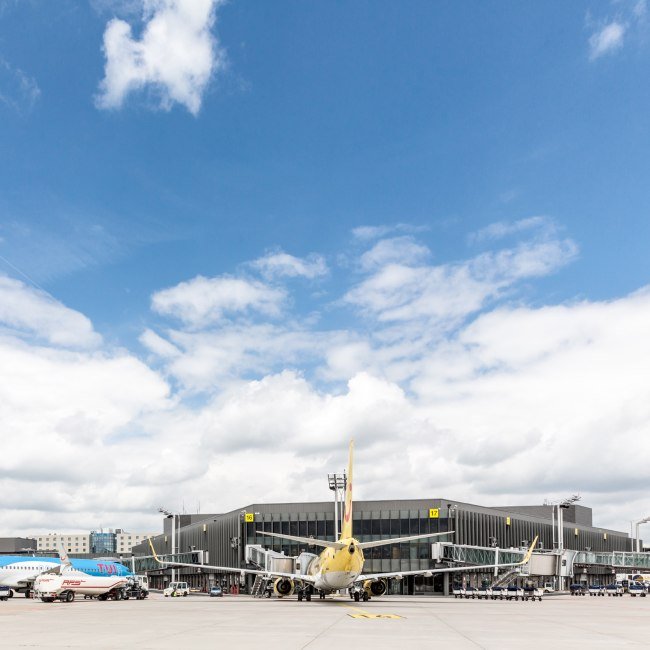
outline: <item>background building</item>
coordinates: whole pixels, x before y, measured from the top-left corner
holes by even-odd
[[[131,556],[131,547],[156,534],[143,532],[132,533],[119,529],[114,530],[110,529],[106,531],[92,531],[88,533],[56,533],[36,535],[32,538],[35,540],[35,551],[45,553],[57,553],[62,546],[71,556]]]
[[[0,538],[0,554],[8,555],[25,554],[29,554],[35,552],[37,549],[37,544],[36,540],[31,538],[10,537],[8,538]]]
[[[432,542],[445,541],[460,545],[507,549],[518,549],[529,545],[536,535],[542,549],[552,550],[559,547],[552,506],[508,507],[499,508],[478,506],[447,499],[423,499],[419,500],[370,501],[355,502],[353,517],[354,536],[363,542],[382,538],[433,533],[449,533],[445,536],[406,544],[395,544],[367,549],[364,572],[396,572],[428,569],[433,567]],[[334,540],[334,510],[332,501],[312,503],[252,504],[225,514],[202,517],[194,514],[192,521],[182,522],[177,536],[176,553],[205,552],[204,563],[239,568],[245,566],[245,545],[258,545],[294,557],[303,551],[318,553],[318,548],[266,536],[264,531]],[[608,552],[630,550],[630,539],[627,533],[592,526],[592,509],[573,505],[564,512],[563,548],[578,551]],[[195,587],[206,589],[214,582],[231,585],[239,582],[239,573],[215,573],[204,569],[180,568],[179,573]],[[392,589],[405,593],[446,591],[445,579],[441,574],[429,578],[409,577],[394,585]],[[165,533],[153,539],[158,554],[171,554],[171,517],[165,521]],[[161,586],[169,579],[170,571],[157,569],[150,573],[154,585]],[[151,555],[148,543],[133,547],[134,555]]]

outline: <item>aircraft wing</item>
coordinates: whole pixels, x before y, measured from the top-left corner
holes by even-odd
[[[281,539],[285,539],[301,543],[323,547],[328,547],[340,550],[346,547],[346,545],[339,542],[330,541],[306,537],[293,536],[291,535],[257,530],[256,532],[260,535],[273,537]]]
[[[174,562],[163,561],[159,559],[150,540],[150,543],[155,561],[165,567],[176,567],[181,566],[219,571],[232,573],[258,575],[269,577],[276,577],[302,581],[310,583],[314,583],[314,577],[309,575],[263,570],[259,570],[202,564]]]
[[[367,542],[360,542],[356,545],[362,549],[386,545],[405,542],[409,542],[439,536],[452,534],[455,531],[448,531],[446,532],[429,534],[425,534],[394,538],[387,538],[379,540]]]
[[[363,574],[358,577],[357,582],[385,578],[400,578],[404,576],[415,575],[421,575],[427,577],[437,573],[448,573],[462,571],[466,572],[475,570],[501,568],[517,566],[522,566],[528,563],[532,555],[533,550],[537,543],[538,537],[536,536],[522,560],[518,562],[510,563],[483,565],[473,565],[458,567],[449,567],[434,569],[403,571],[399,571],[370,574]]]

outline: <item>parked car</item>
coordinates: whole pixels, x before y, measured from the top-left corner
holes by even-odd
[[[221,587],[219,586],[212,586],[209,592],[209,596],[212,597],[222,597],[223,595],[223,591]]]

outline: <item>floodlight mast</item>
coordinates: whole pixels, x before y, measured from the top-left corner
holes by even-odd
[[[176,529],[176,515],[163,507],[159,507],[158,512],[165,515],[168,518],[172,519],[171,549],[172,560],[175,554],[176,550],[176,541],[175,537]],[[175,569],[172,565],[171,572],[171,582],[175,582]]]
[[[334,491],[334,535],[335,542],[339,537],[339,509],[340,511],[340,519],[342,523],[344,513],[343,511],[344,507],[345,493],[347,485],[347,476],[345,472],[342,474],[328,474],[329,489]]]
[[[640,538],[639,529],[640,525],[650,522],[650,517],[646,517],[636,520],[632,520],[631,525],[631,530],[632,544],[635,544],[633,548],[637,553],[641,553],[640,542]]]

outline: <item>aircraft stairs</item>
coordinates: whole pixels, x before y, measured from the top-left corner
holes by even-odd
[[[511,569],[499,577],[496,581],[492,583],[491,587],[506,587],[518,577],[521,573],[519,570],[519,566]]]
[[[257,574],[251,591],[251,595],[256,598],[262,598],[266,594],[268,585],[272,580],[268,577]]]

